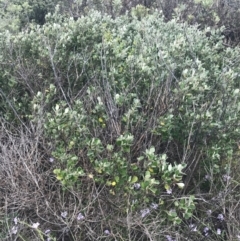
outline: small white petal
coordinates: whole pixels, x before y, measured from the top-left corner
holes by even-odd
[[[133,186],[136,190],[140,189],[141,187],[140,183],[134,183]]]
[[[226,174],[224,175],[223,176],[223,180],[226,182],[230,180],[231,178],[232,177]]]
[[[224,219],[224,218],[223,214],[219,214],[217,218],[218,219],[221,221],[225,220]]]
[[[154,203],[152,203],[151,206],[151,208],[156,210],[158,208],[158,204]]]
[[[52,162],[50,163],[54,162],[54,158],[50,157],[52,158],[49,158],[49,162]]]
[[[80,221],[84,220],[85,218],[80,212],[77,217],[77,220]]]
[[[65,211],[61,213],[61,216],[64,218],[66,218],[68,214],[67,211]]]
[[[208,209],[207,214],[209,217],[212,213],[212,211],[210,210],[209,211]]]
[[[104,233],[104,234],[109,235],[110,233],[110,231],[109,230],[105,230]]]
[[[141,213],[141,217],[143,218],[148,214],[150,213],[150,209],[148,208],[140,211]]]
[[[15,216],[14,221],[15,225],[19,224],[18,223],[18,218],[16,217]]]
[[[17,226],[13,226],[11,230],[12,235],[13,234],[17,234],[18,230],[18,227]]]
[[[197,226],[194,224],[190,224],[189,227],[191,230],[191,231],[196,232],[197,230]]]
[[[167,241],[174,241],[170,235],[166,235]]]
[[[33,223],[32,226],[32,228],[37,229],[40,224],[37,222],[38,223]]]
[[[204,233],[207,233],[209,230],[209,228],[207,227],[204,228]]]
[[[206,181],[207,180],[211,180],[211,176],[208,174],[206,175],[205,176]]]
[[[172,194],[172,189],[167,189],[166,193],[167,191],[167,194]]]

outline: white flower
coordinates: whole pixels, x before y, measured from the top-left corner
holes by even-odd
[[[217,218],[218,219],[221,221],[225,220],[224,219],[224,218],[223,214],[219,214]]]
[[[221,229],[218,228],[217,231],[217,235],[221,235]]]
[[[212,212],[211,210],[208,210],[207,213],[208,216],[211,216]]]
[[[61,216],[64,218],[66,218],[68,214],[67,211],[65,211],[61,213]]]
[[[205,180],[211,180],[211,176],[208,174],[206,175],[205,176]]]
[[[49,162],[52,162],[50,163],[54,162],[54,158],[50,157],[52,158],[49,158]]]
[[[167,194],[172,194],[172,189],[167,189],[166,193],[167,191]]]
[[[18,223],[18,218],[16,217],[15,216],[14,221],[15,225],[19,224]]]
[[[173,240],[172,239],[170,235],[166,235],[167,240],[169,241]]]
[[[50,229],[46,229],[48,230],[45,230],[45,234],[48,235],[49,234],[51,230]]]
[[[204,231],[204,235],[207,236],[208,236],[209,232],[208,234],[209,228],[207,227],[205,227],[203,231]]]
[[[197,226],[195,226],[192,230],[193,232],[197,232]]]
[[[166,235],[167,241],[177,241],[173,239],[170,235]]]
[[[190,224],[189,227],[191,230],[191,231],[196,232],[197,230],[197,226],[194,224]]]
[[[40,224],[37,222],[38,223],[33,223],[31,227],[35,229],[37,229]]]
[[[154,203],[152,203],[151,206],[151,208],[156,210],[158,208],[158,204]]]
[[[226,182],[230,180],[232,178],[228,175],[226,174],[224,175],[223,176],[223,180]]]
[[[80,221],[84,220],[85,218],[82,213],[79,213],[77,217],[77,220]]]
[[[133,186],[136,190],[140,189],[141,185],[138,183],[134,183]]]
[[[104,234],[109,235],[110,233],[110,231],[109,230],[105,230],[104,233]]]
[[[115,95],[115,100],[118,100],[120,97],[120,95],[118,94]]]
[[[17,234],[18,230],[18,227],[17,226],[13,226],[11,230],[12,235],[13,234]]]
[[[204,232],[208,232],[209,230],[208,226],[207,228],[206,226],[204,229]]]
[[[141,217],[143,218],[148,214],[150,213],[150,209],[148,208],[146,209],[144,209],[140,211],[141,213]]]

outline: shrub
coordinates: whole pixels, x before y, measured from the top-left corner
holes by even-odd
[[[5,62],[1,64],[2,79],[12,77],[19,97],[14,108],[18,106],[28,125],[37,126],[41,132],[43,151],[48,150],[53,162],[53,173],[63,188],[59,195],[69,193],[69,198],[76,198],[77,209],[85,214],[86,220],[93,219],[100,225],[84,222],[81,231],[71,218],[62,217],[61,222],[70,227],[76,238],[96,240],[110,234],[122,239],[139,240],[152,236],[156,239],[161,238],[169,232],[145,234],[140,238],[146,224],[150,233],[153,228],[165,227],[171,224],[174,231],[180,225],[188,224],[192,220],[201,223],[201,215],[195,209],[197,192],[195,185],[197,178],[201,178],[210,173],[214,174],[217,182],[226,171],[227,165],[237,151],[236,141],[239,140],[239,78],[238,49],[224,49],[219,31],[212,31],[210,38],[206,37],[206,32],[172,20],[166,23],[158,12],[149,13],[139,6],[131,12],[131,16],[122,16],[115,19],[94,11],[76,21],[64,18],[58,14],[48,15],[46,24],[41,27],[33,25],[30,31],[13,35],[6,33],[2,34],[1,43],[2,56]],[[199,186],[199,193],[210,190],[205,182]],[[14,99],[7,82],[3,81],[10,98]],[[6,105],[3,110],[6,118],[11,115]],[[71,208],[71,215],[76,216],[75,209]],[[195,235],[197,240],[202,236],[200,232]],[[89,198],[80,198],[78,193]],[[23,99],[21,93],[27,93]],[[92,233],[87,232],[91,228]]]

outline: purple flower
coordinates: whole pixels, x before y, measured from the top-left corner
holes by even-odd
[[[209,232],[208,234],[209,228],[207,227],[205,227],[203,231],[205,236],[208,236]]]
[[[65,211],[61,213],[61,216],[64,218],[66,218],[68,214],[67,211]]]
[[[47,229],[47,231],[46,229],[44,233],[47,235],[50,235],[48,234],[52,231],[49,229]]]
[[[141,217],[143,218],[148,214],[150,213],[150,209],[149,208],[145,208],[147,209],[144,209],[140,211],[141,213]]]
[[[151,206],[152,209],[156,210],[158,208],[158,204],[154,203],[152,203]]]
[[[18,230],[18,227],[17,226],[13,226],[11,230],[12,235],[13,234],[17,234]]]
[[[133,186],[135,190],[136,188],[136,190],[140,189],[141,186],[140,183],[134,183]]]
[[[49,162],[52,162],[50,163],[54,162],[54,158],[50,157],[52,158],[49,158]]]
[[[106,229],[104,232],[105,233],[103,234],[110,235],[110,231]]]
[[[85,218],[82,213],[79,213],[77,217],[77,220],[80,221],[84,220]]]
[[[172,240],[172,237],[170,235],[166,235],[167,240],[170,241]]]
[[[168,189],[166,190],[167,194],[172,194],[172,189]]]
[[[170,236],[171,235],[166,235],[167,241],[177,241]]]
[[[230,180],[232,178],[228,175],[226,174],[224,175],[223,176],[223,180],[226,182]]]
[[[204,233],[208,232],[209,230],[209,228],[207,227],[204,228]]]
[[[219,214],[217,217],[218,220],[223,221],[224,219],[224,218],[223,214]]]

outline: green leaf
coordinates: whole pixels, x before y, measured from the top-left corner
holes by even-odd
[[[146,171],[145,174],[145,180],[149,180],[151,177],[151,175],[149,171]]]
[[[167,184],[165,184],[164,187],[166,191],[170,190],[172,188]]]
[[[138,181],[138,177],[137,176],[133,176],[131,179],[131,183],[136,183]]]
[[[117,183],[118,183],[120,179],[119,176],[115,176],[114,179]]]

